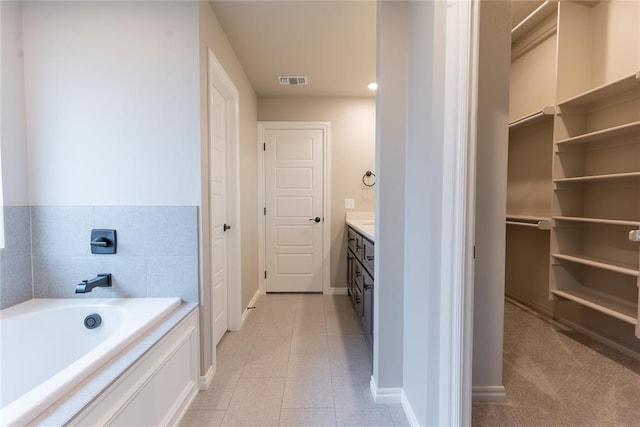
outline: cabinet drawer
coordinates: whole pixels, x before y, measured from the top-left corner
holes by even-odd
[[[374,270],[374,244],[366,239],[362,239],[362,262],[368,271],[373,274]]]

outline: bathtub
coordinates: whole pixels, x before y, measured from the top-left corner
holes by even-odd
[[[34,299],[0,311],[0,370],[1,374],[0,405],[0,425],[22,425],[32,420],[127,346],[133,342],[181,304],[180,298],[84,299]],[[94,329],[88,329],[84,323],[85,317],[95,313],[101,315],[102,323]]]

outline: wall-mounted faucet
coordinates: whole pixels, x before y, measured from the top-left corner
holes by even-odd
[[[76,286],[75,293],[87,293],[92,291],[96,287],[112,287],[112,278],[110,273],[107,274],[99,274],[94,278],[90,280],[85,280],[81,283]]]

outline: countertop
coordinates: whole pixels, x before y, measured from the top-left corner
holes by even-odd
[[[351,227],[360,233],[365,237],[375,243],[375,212],[347,212],[346,215],[346,221],[347,225]]]

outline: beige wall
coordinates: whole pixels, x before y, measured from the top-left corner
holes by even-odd
[[[366,170],[374,171],[375,163],[375,98],[259,98],[258,103],[258,121],[331,121],[331,279],[331,287],[346,287],[346,244],[344,236],[345,219],[344,198],[355,198],[355,211],[374,211],[375,187],[369,188],[362,185],[362,177]]]
[[[257,120],[257,97],[208,2],[200,2],[199,18],[200,30],[200,67],[201,159],[204,177],[208,176],[208,157],[207,80],[207,54],[209,47],[222,65],[239,92],[240,139],[240,156],[241,174],[240,178],[241,202],[241,222],[240,227],[241,233],[242,305],[236,309],[243,310],[257,290],[258,286],[257,265],[258,254],[257,235],[257,154],[256,150]],[[201,324],[202,362],[203,374],[213,362],[211,352],[211,309],[210,274],[208,262],[209,257],[208,248],[209,233],[208,228],[208,183],[203,178],[202,187],[202,258],[203,262],[201,298],[202,306]],[[229,286],[239,286],[230,282]]]

